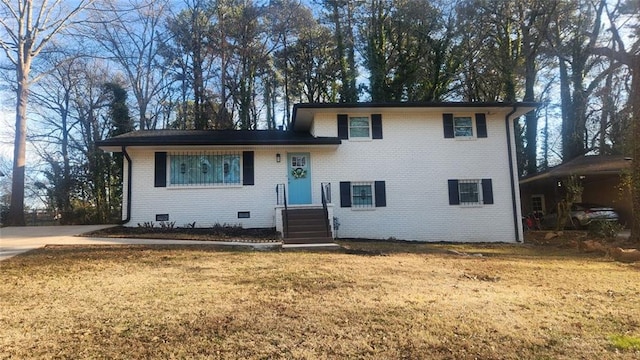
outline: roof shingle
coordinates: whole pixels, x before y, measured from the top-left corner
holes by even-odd
[[[216,145],[220,146],[249,145],[338,145],[342,143],[338,137],[315,137],[308,133],[276,130],[141,130],[131,132],[97,142],[98,147],[129,146],[151,146],[174,145]]]

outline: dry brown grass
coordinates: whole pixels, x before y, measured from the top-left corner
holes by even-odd
[[[640,266],[555,248],[551,255],[544,248],[503,245],[420,245],[349,242],[350,252],[266,252],[208,247],[146,247],[140,246],[50,247],[0,262],[0,358],[147,358],[340,359],[344,358],[399,359],[638,359],[640,350],[616,350],[609,340],[612,336],[640,336]],[[483,253],[483,257],[448,254],[448,249],[466,253]]]

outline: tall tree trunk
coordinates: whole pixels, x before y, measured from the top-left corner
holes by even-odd
[[[566,61],[560,56],[558,56],[559,65],[560,85],[561,106],[562,122],[561,128],[562,142],[562,151],[563,161],[567,161],[570,160],[570,139],[571,135],[574,131],[574,120],[570,113],[572,107],[572,103],[570,87],[570,83]]]
[[[355,42],[353,32],[354,23],[353,25],[354,10],[353,7],[355,3],[354,1],[347,1],[347,14],[348,34],[347,45],[348,43],[347,52],[347,60],[348,66],[347,79],[346,102],[357,102],[358,98],[356,82],[357,72],[357,68],[355,60]]]
[[[632,106],[633,136],[632,140],[633,151],[632,168],[631,172],[632,178],[632,213],[631,240],[640,244],[640,55],[635,54],[631,60],[631,65],[633,77],[632,82]]]
[[[574,57],[572,65],[573,98],[571,111],[569,116],[573,118],[573,131],[569,135],[569,152],[565,156],[565,160],[569,160],[584,155],[588,147],[586,143],[587,139],[586,134],[587,110],[587,95],[583,80],[586,59],[578,57]]]
[[[62,210],[62,223],[65,224],[70,223],[72,219],[70,195],[71,191],[71,171],[69,153],[69,140],[68,117],[68,110],[69,96],[67,91],[65,97],[65,101],[67,104],[61,118],[62,123],[61,127],[62,131],[61,147],[61,151],[63,159],[63,182],[62,186],[63,188],[61,193],[62,197],[61,212]]]
[[[203,52],[204,52],[202,39],[203,35],[203,31],[200,18],[199,17],[202,11],[199,7],[199,2],[197,7],[192,13],[192,21],[195,28],[191,40],[192,41],[191,46],[193,58],[193,64],[192,68],[193,74],[193,80],[194,102],[193,106],[194,110],[194,128],[197,130],[203,130],[207,128],[206,118],[204,112],[204,103],[205,99],[204,88],[204,78],[202,65],[203,61]]]
[[[353,33],[351,27],[352,19],[351,19],[353,11],[351,2],[347,2],[347,18],[343,19],[340,15],[340,10],[343,5],[341,1],[331,1],[332,9],[332,18],[335,28],[336,51],[340,64],[340,78],[341,82],[340,95],[340,102],[357,102],[357,91],[355,88],[355,57],[353,39]],[[346,26],[342,23],[346,20]]]
[[[526,170],[526,174],[533,174],[537,172],[537,143],[538,121],[538,116],[537,112],[528,112],[525,117],[525,122],[526,128],[525,133],[526,145],[524,150],[525,154]],[[534,89],[536,79],[537,71],[535,62],[536,60],[535,56],[529,48],[523,52],[528,55],[525,59],[525,94],[523,100],[526,101],[531,102],[535,100]],[[529,40],[525,39],[524,43],[528,46]]]
[[[14,226],[25,226],[24,209],[24,194],[26,146],[26,114],[28,101],[29,87],[29,65],[24,66],[24,68],[17,67],[17,81],[18,87],[17,92],[15,133],[14,148],[14,153],[11,200],[7,223]],[[24,62],[30,63],[30,59],[25,59]],[[22,62],[19,66],[23,66]]]
[[[610,153],[606,142],[607,138],[607,128],[609,123],[613,122],[615,111],[612,92],[613,82],[613,71],[610,71],[605,81],[604,93],[602,97],[602,111],[600,120],[600,124],[598,140],[599,155],[605,155]],[[612,66],[613,62],[609,65]]]
[[[385,65],[386,64],[384,50],[386,44],[384,24],[385,11],[382,5],[379,1],[372,1],[370,10],[371,14],[369,20],[369,34],[367,38],[367,55],[368,69],[370,74],[369,79],[370,94],[372,101],[377,102],[388,101],[386,82],[387,73]]]

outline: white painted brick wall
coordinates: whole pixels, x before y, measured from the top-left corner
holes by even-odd
[[[155,214],[169,214],[169,221],[175,221],[178,227],[195,221],[197,227],[207,227],[216,223],[239,224],[246,228],[275,226],[274,219],[276,200],[275,186],[279,183],[286,183],[286,153],[284,149],[271,148],[265,149],[239,149],[255,151],[255,186],[199,187],[154,187],[154,151],[172,151],[168,148],[147,149],[129,149],[133,164],[133,172],[132,215],[129,227],[148,221],[155,221]],[[250,219],[237,219],[238,211],[250,211]],[[276,155],[279,151],[283,159],[280,163],[276,163]]]
[[[275,227],[275,184],[287,182],[287,152],[310,152],[313,201],[320,204],[320,182],[331,182],[334,207],[333,213],[340,221],[337,237],[347,238],[398,239],[424,241],[454,241],[477,242],[492,241],[515,242],[515,233],[504,114],[487,115],[488,138],[469,140],[444,139],[441,113],[422,114],[412,111],[388,111],[383,113],[383,140],[356,141],[344,140],[338,148],[270,147],[250,147],[238,149],[255,151],[255,185],[226,188],[154,188],[154,152],[172,149],[128,149],[133,161],[132,216],[129,227],[145,221],[155,221],[155,214],[168,213],[177,226],[196,221],[196,226],[209,226],[215,223],[240,224],[245,227]],[[340,207],[339,181],[372,181],[385,180],[387,207],[364,210]],[[493,183],[494,204],[475,207],[449,206],[447,179],[478,179],[491,178]],[[336,114],[326,114],[315,118],[313,133],[317,136],[337,136]],[[251,211],[251,219],[237,219],[237,211]],[[516,216],[520,220],[520,205],[517,197]],[[276,153],[281,153],[282,162],[276,163]],[[516,194],[520,194],[516,180]]]
[[[344,141],[335,154],[313,154],[314,172],[326,175],[317,181],[331,182],[334,190],[335,215],[341,224],[336,234],[340,237],[355,237],[383,239],[393,237],[398,239],[430,241],[460,241],[471,242],[492,241],[515,242],[515,233],[504,114],[487,116],[488,138],[469,140],[444,139],[441,113],[418,114],[413,111],[382,112],[383,139],[367,141]],[[339,207],[339,181],[370,181],[385,180],[387,207],[369,210]],[[450,206],[448,198],[448,179],[477,179],[491,178],[493,183],[494,204],[477,207]],[[332,114],[315,118],[314,131],[316,136],[337,136],[336,116]],[[352,112],[348,114],[356,117],[359,113]],[[516,210],[520,209],[518,197]],[[516,183],[516,194],[520,193]]]

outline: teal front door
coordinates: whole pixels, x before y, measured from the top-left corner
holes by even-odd
[[[310,153],[288,153],[288,184],[289,204],[311,204],[311,178]]]

